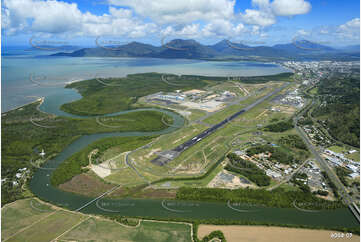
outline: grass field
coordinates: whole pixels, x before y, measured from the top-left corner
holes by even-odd
[[[333,146],[326,148],[334,152],[338,153],[342,153],[347,150],[343,147],[339,146]]]
[[[221,121],[240,110],[245,107],[254,102],[262,96],[263,96],[280,86],[280,83],[270,83],[266,86],[260,85],[254,85],[257,86],[252,89],[253,95],[242,101],[238,104],[233,105],[229,106],[205,119],[204,122],[208,123],[209,124],[215,124]]]
[[[237,83],[238,85],[230,81],[228,81],[214,86],[209,89],[220,92],[227,91],[235,93],[238,96],[244,96],[247,94],[238,87],[239,83]]]
[[[31,226],[27,229],[19,233],[12,237],[8,241],[50,241],[56,238],[76,225],[88,217],[87,216],[59,210],[54,212],[50,214],[42,220],[37,221]]]
[[[47,205],[41,204],[35,199],[27,199],[23,200],[19,200],[2,208],[1,213],[1,225],[2,223],[1,230],[2,240],[5,240],[19,231],[31,225],[35,222],[47,216],[51,213],[55,211]]]
[[[141,178],[140,178],[132,168],[128,167],[118,171],[116,171],[112,174],[104,178],[104,180],[112,183],[125,185],[126,186],[130,186],[143,183],[146,182]]]
[[[189,139],[206,128],[206,127],[200,124],[191,124],[180,129],[170,134],[163,135],[153,140],[150,144],[131,153],[129,158],[139,173],[146,179],[139,177],[135,171],[129,167],[112,172],[112,174],[104,178],[104,181],[123,185],[125,189],[121,189],[119,194],[114,194],[114,196],[122,196],[126,195],[128,190],[132,191],[135,186],[144,184],[148,181],[155,181],[165,177],[185,178],[190,177],[199,176],[203,174],[217,161],[230,150],[244,149],[249,146],[247,143],[263,139],[269,142],[276,143],[283,136],[290,134],[295,134],[294,130],[290,130],[282,133],[263,132],[262,128],[256,127],[260,124],[264,126],[275,120],[285,120],[292,115],[288,113],[278,112],[272,112],[268,110],[273,104],[269,99],[243,114],[227,125],[201,141],[184,152],[173,161],[164,166],[157,166],[150,162],[154,158],[162,151],[171,149]],[[164,189],[184,186],[195,187],[205,187],[223,167],[219,166],[205,177],[199,180],[188,180],[170,181],[154,185],[158,188]],[[104,152],[103,159],[109,159],[115,156],[119,155],[119,150],[114,147]],[[259,95],[263,95],[268,92],[274,87],[259,92]],[[222,119],[222,113],[216,113],[214,116],[218,119]],[[253,133],[257,130],[262,131],[260,136]],[[272,181],[270,185],[275,185],[276,181]],[[256,93],[260,88],[252,90]],[[119,159],[124,161],[124,157],[119,157]],[[274,83],[273,87],[280,84]]]
[[[341,146],[332,146],[327,148],[328,149],[334,152],[339,153],[343,153],[348,151],[351,150]],[[345,155],[346,157],[359,162],[360,160],[360,153],[359,149],[355,149],[357,150],[357,152],[353,152],[355,153]],[[354,149],[353,147],[352,149]]]
[[[183,224],[142,221],[138,227],[132,228],[122,226],[115,222],[91,218],[84,222],[66,234],[60,237],[60,241],[87,241],[91,240],[96,241],[120,241],[149,242],[173,241],[186,242],[191,241],[190,233],[191,229],[190,225]]]
[[[243,106],[239,105],[232,105],[220,111],[215,115],[213,115],[205,119],[204,122],[210,124],[215,124],[220,122],[226,118],[237,112],[242,109]]]
[[[359,152],[355,152],[351,154],[347,154],[346,157],[355,161],[359,162],[360,160],[360,152],[358,151]]]
[[[310,94],[315,95],[317,94],[318,90],[318,89],[319,88],[316,87],[312,88],[309,92]]]
[[[120,170],[113,170],[111,174],[103,179],[107,182],[123,185],[125,187],[133,187],[151,181],[155,181],[165,177],[186,177],[199,176],[203,174],[230,149],[236,149],[238,145],[232,145],[235,139],[243,140],[245,142],[253,138],[252,132],[257,130],[257,124],[265,125],[275,119],[284,119],[290,116],[287,114],[266,111],[273,104],[268,101],[266,101],[237,118],[229,124],[222,128],[184,152],[173,161],[165,166],[158,166],[149,162],[158,155],[158,152],[171,149],[182,143],[208,127],[200,124],[191,124],[180,129],[170,134],[163,135],[153,140],[145,141],[141,144],[148,144],[148,145],[133,152],[128,156],[138,171],[145,179],[141,177],[131,168],[126,166]],[[256,94],[249,99],[242,101],[241,105],[233,105],[224,110],[209,117],[212,122],[217,122],[237,111],[242,107],[250,103],[274,89],[280,83],[272,83],[265,89],[266,85],[259,85],[251,91]],[[119,146],[114,146],[104,150],[100,158],[102,161],[117,157],[115,164],[123,167],[125,156],[118,156],[122,152],[129,151],[132,149],[125,149]],[[190,186],[205,187],[221,168],[218,166],[215,170],[202,179],[195,181],[177,181],[171,183],[171,187],[186,186]],[[279,138],[282,134],[275,134],[266,134],[264,138],[269,141],[273,141],[272,136]],[[101,120],[105,123],[113,120]],[[87,152],[83,157],[87,157]]]
[[[138,226],[130,227],[108,219],[66,211],[56,207],[51,208],[36,199],[27,199],[23,200],[19,200],[1,209],[2,219],[2,241],[34,241],[38,242],[55,240],[60,241],[129,241],[142,242],[147,241],[162,242],[181,241],[186,242],[191,241],[191,225],[183,223],[176,223],[156,221],[142,221]]]
[[[168,186],[173,187],[180,187],[184,186],[195,187],[206,187],[211,180],[224,168],[221,166],[217,166],[209,175],[201,179],[197,180],[193,180],[186,181],[188,180],[182,181],[173,181],[161,183],[155,186],[158,187],[163,188]]]
[[[155,165],[149,162],[156,157],[158,152],[173,148],[205,129],[205,127],[197,124],[193,124],[176,131],[170,134],[165,134],[158,138],[148,147],[143,148],[136,151],[129,155],[130,159],[133,161],[136,168],[143,175],[148,179],[152,181],[156,180],[163,176],[167,175],[168,168]],[[130,180],[138,182],[145,181],[137,176],[134,176],[134,171],[128,170],[131,168],[121,169],[123,170],[115,171],[109,176],[104,179],[108,181],[119,184],[123,184]]]
[[[240,148],[235,140],[239,141],[240,145],[258,138],[254,136],[253,132],[258,130],[257,125],[262,123],[263,127],[273,120],[283,120],[289,118],[291,114],[279,112],[271,112],[266,109],[272,106],[271,102],[265,101],[242,115],[229,124],[207,137],[184,152],[181,155],[165,166],[160,167],[152,164],[150,161],[157,156],[158,152],[171,149],[192,137],[196,134],[205,129],[205,127],[200,125],[190,125],[179,130],[174,133],[161,136],[149,147],[135,151],[130,156],[135,163],[136,168],[143,176],[152,181],[165,177],[173,176],[174,177],[185,177],[198,176],[204,173],[229,150]],[[212,173],[200,180],[171,181],[157,184],[157,187],[161,188],[187,186],[196,187],[205,187],[214,176],[220,171],[221,167],[219,165]],[[265,132],[259,137],[271,142],[276,143],[280,137],[295,133],[291,130],[283,133],[275,133]],[[220,111],[207,119],[212,118],[211,122],[218,122],[230,113],[234,112],[239,109],[240,105],[229,106],[229,110]],[[109,176],[113,181],[120,180],[125,177],[129,177],[125,169],[124,171],[120,171],[116,174]],[[269,92],[273,88],[269,88],[261,92],[263,96],[265,92]],[[276,82],[274,86],[279,85]],[[259,118],[260,114],[263,117]]]
[[[196,109],[189,109],[191,110],[187,110],[191,112],[191,114],[188,118],[189,121],[194,121],[199,119],[205,115],[206,113],[207,112]]]
[[[116,146],[114,147],[112,147],[105,151],[99,159],[99,161],[98,163],[111,160],[111,162],[110,163],[112,168],[124,168],[126,165],[125,160],[127,152],[128,151],[124,152],[122,148],[123,147]]]
[[[278,141],[281,137],[292,134],[296,134],[293,129],[280,133],[265,132],[255,126],[259,124],[264,126],[271,122],[275,119],[282,120],[290,118],[291,114],[279,112],[269,112],[261,118],[257,118],[263,113],[273,104],[268,101],[266,101],[242,115],[231,123],[222,128],[184,152],[177,158],[168,165],[174,167],[180,164],[186,163],[193,160],[198,161],[199,165],[205,161],[201,158],[202,150],[209,161],[216,161],[219,156],[225,154],[230,149],[238,149],[242,146],[241,150],[245,148],[244,146],[250,141],[257,141],[259,138],[272,143],[278,143]],[[167,182],[161,185],[167,185],[173,187],[185,186],[196,187],[205,187],[209,182],[221,168],[219,165],[213,172],[203,179],[194,181],[175,181]],[[254,132],[258,130],[263,132],[255,137]],[[211,153],[211,147],[217,149],[217,152]],[[295,156],[303,160],[306,158],[297,155]],[[271,185],[275,185],[277,183],[272,180]],[[221,145],[224,149],[219,149]],[[293,152],[291,149],[287,152]]]
[[[294,185],[290,185],[285,183],[279,186],[279,187],[285,190],[286,191],[297,191],[300,189],[296,186]],[[272,186],[272,185],[273,184],[269,185]]]
[[[51,207],[43,203],[36,199],[31,198],[31,199],[20,200],[8,205],[1,210],[2,218],[2,241],[49,241],[55,238],[85,218],[85,215],[78,214],[56,209],[58,208]]]

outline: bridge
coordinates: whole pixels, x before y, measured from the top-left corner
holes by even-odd
[[[297,125],[299,119],[307,110],[307,108],[301,111],[303,112],[299,112],[297,116],[294,119],[294,125],[297,131],[305,143],[308,148],[314,156],[318,162],[322,170],[326,172],[329,178],[335,185],[338,191],[340,191],[340,195],[342,198],[344,202],[348,207],[359,223],[360,221],[360,212],[359,207],[355,204],[342,183],[337,176],[329,166],[327,162],[321,157],[319,153],[303,130],[302,128]],[[314,102],[311,103],[314,104]]]

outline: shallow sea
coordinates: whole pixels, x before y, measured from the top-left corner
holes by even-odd
[[[35,100],[39,97],[43,97],[67,95],[64,85],[69,82],[97,77],[122,77],[128,74],[152,72],[157,72],[173,74],[184,74],[214,76],[254,76],[276,74],[287,71],[285,68],[274,64],[251,62],[232,61],[228,62],[180,59],[138,58],[114,58],[84,57],[54,57],[48,56],[54,52],[35,50],[28,51],[26,47],[21,48],[4,48],[2,55],[2,71],[1,75],[2,83],[1,85],[2,93],[1,107],[2,113]]]

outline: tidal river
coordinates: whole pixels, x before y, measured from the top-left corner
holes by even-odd
[[[138,136],[157,135],[172,132],[180,126],[184,124],[184,119],[180,115],[161,109],[152,109],[170,115],[174,120],[174,127],[169,127],[161,131],[155,132],[120,132],[85,135],[76,140],[68,146],[59,154],[53,159],[47,162],[42,169],[38,169],[31,180],[30,187],[33,193],[42,199],[54,204],[65,207],[71,210],[77,210],[82,207],[80,212],[96,214],[115,214],[125,216],[135,216],[156,218],[163,219],[172,218],[195,219],[210,219],[215,218],[219,219],[260,222],[283,224],[334,227],[355,227],[359,224],[347,208],[342,209],[328,210],[313,212],[302,211],[295,208],[270,208],[228,203],[197,202],[185,201],[169,201],[150,199],[111,199],[103,198],[93,202],[83,208],[83,206],[93,200],[94,198],[79,195],[63,191],[51,185],[50,178],[53,168],[55,168],[66,159],[83,148],[101,138],[119,136]],[[40,109],[49,113],[75,117],[59,110],[59,107],[64,103],[80,98],[76,91],[72,90],[67,90],[68,94],[60,98],[52,97],[46,98]],[[106,116],[117,115],[123,112],[112,114]]]

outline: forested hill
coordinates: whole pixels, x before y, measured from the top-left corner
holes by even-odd
[[[332,136],[342,142],[356,147],[360,146],[360,91],[360,81],[359,77],[333,77],[333,78],[321,80],[318,86],[318,94],[321,101],[320,106],[312,113],[316,117],[325,120],[325,124]]]
[[[269,61],[282,60],[359,60],[359,50],[350,50],[336,49],[304,40],[285,44],[280,44],[272,46],[249,46],[224,40],[212,45],[204,45],[192,39],[187,40],[179,39],[175,39],[161,46],[155,46],[138,42],[132,42],[127,44],[116,46],[102,46],[98,44],[96,48],[84,48],[69,53],[62,52],[51,55],[54,56],[89,57],[141,57],[164,58],[206,59],[209,60],[228,60],[232,59],[243,60],[265,60]]]

